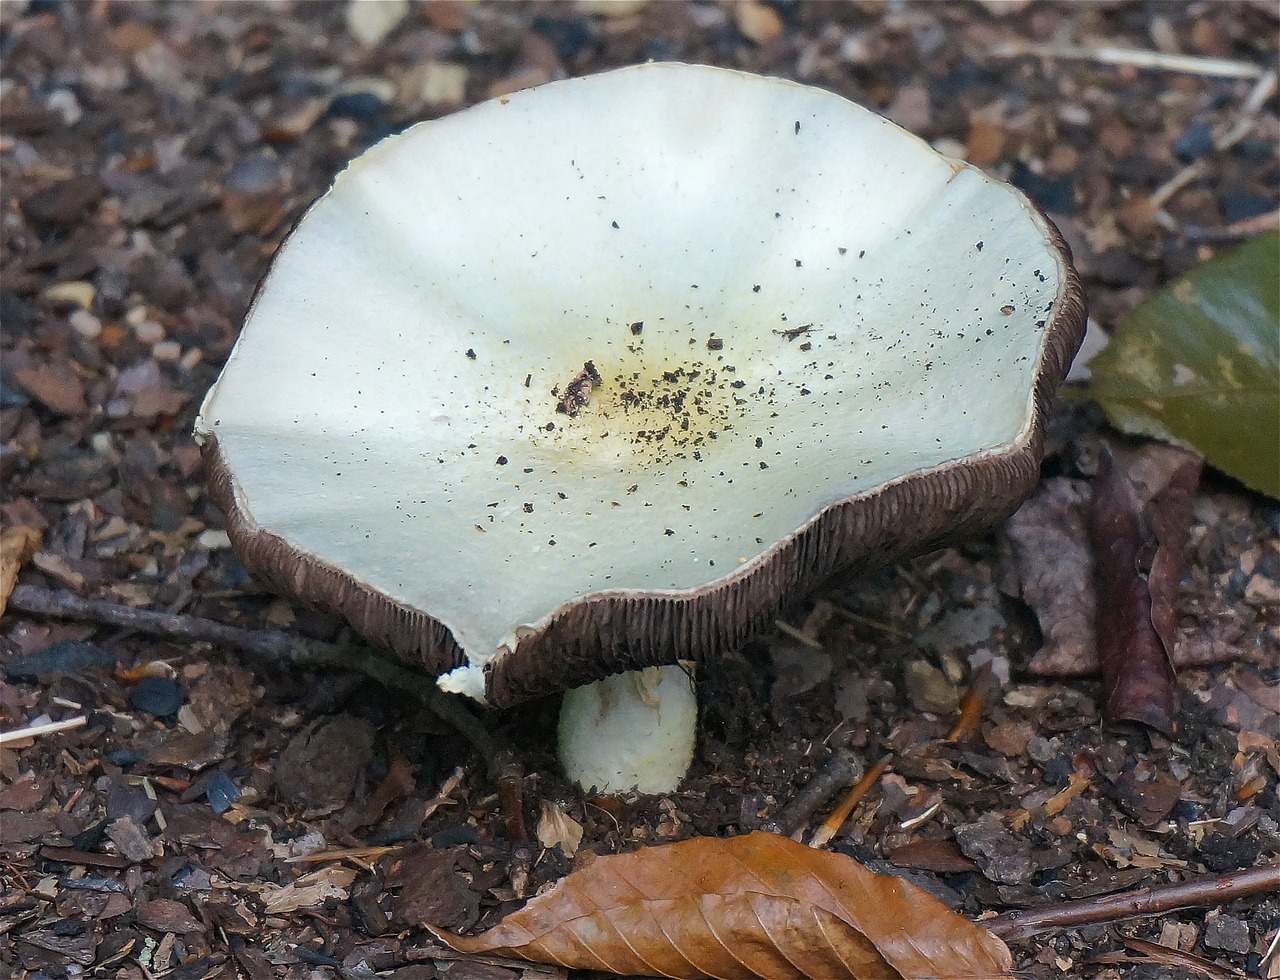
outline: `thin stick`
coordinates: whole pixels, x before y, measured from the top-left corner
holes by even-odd
[[[977,670],[972,678],[968,689],[963,699],[958,717],[951,728],[942,740],[944,744],[953,745],[972,740],[980,733],[982,716],[986,699],[992,691],[992,666],[989,660]]]
[[[1224,78],[1255,79],[1263,75],[1265,69],[1253,63],[1222,59],[1170,54],[1142,49],[1130,49],[1107,46],[1092,47],[1054,44],[1031,44],[1020,42],[1009,42],[993,46],[987,53],[994,57],[1011,57],[1032,56],[1049,59],[1085,60],[1105,64]]]
[[[231,649],[276,667],[318,668],[357,671],[392,690],[408,692],[418,698],[429,710],[455,727],[482,755],[491,767],[496,749],[492,738],[475,716],[459,703],[458,699],[439,690],[430,678],[390,661],[362,644],[340,645],[308,640],[282,630],[249,630],[198,617],[135,608],[103,600],[85,599],[68,592],[19,584],[10,597],[8,607],[13,612],[90,622],[132,630],[141,634],[205,643]]]
[[[1275,92],[1280,81],[1280,76],[1275,69],[1271,69],[1261,76],[1242,105],[1232,126],[1214,141],[1215,150],[1221,151],[1231,148],[1246,137],[1251,130],[1257,115]]]
[[[1242,105],[1233,123],[1213,141],[1214,150],[1219,153],[1231,148],[1246,137],[1251,130],[1258,113],[1275,91],[1280,77],[1273,69],[1261,76]],[[1150,206],[1158,210],[1182,189],[1206,174],[1208,170],[1208,160],[1201,159],[1188,164],[1151,194],[1149,200]]]
[[[513,845],[525,843],[529,838],[524,818],[524,800],[523,793],[524,773],[516,754],[509,750],[501,750],[495,759],[493,771],[498,790],[499,805],[503,815],[508,841]]]
[[[1213,228],[1197,225],[1187,225],[1183,230],[1184,237],[1190,242],[1216,243],[1238,241],[1268,231],[1280,230],[1280,209],[1259,215],[1217,228]]]
[[[1149,195],[1148,203],[1154,209],[1159,209],[1182,189],[1202,177],[1209,170],[1205,160],[1198,160],[1183,168]]]
[[[864,774],[813,834],[809,842],[810,847],[822,847],[834,837],[857,805],[889,767],[890,756],[885,756]]]
[[[87,723],[87,716],[78,716],[68,719],[28,726],[24,728],[0,733],[0,746],[47,734],[55,733],[82,727]]]
[[[1178,884],[1146,887],[1090,899],[1060,903],[1045,907],[1004,913],[981,922],[987,929],[1006,941],[1022,939],[1037,933],[1080,925],[1110,922],[1125,918],[1157,915],[1183,908],[1212,906],[1251,896],[1280,890],[1280,863],[1264,867],[1215,875],[1198,876]]]
[[[393,845],[389,846],[373,846],[327,850],[310,854],[286,858],[285,863],[296,864],[323,863],[350,859],[359,860],[365,860],[376,859],[387,854],[395,853],[403,849],[404,845]]]
[[[1145,954],[1141,957],[1106,955],[1091,957],[1090,963],[1143,963],[1167,966],[1176,966],[1193,973],[1215,980],[1244,980],[1245,974],[1233,969],[1224,968],[1211,961],[1179,949],[1122,934],[1119,938],[1128,950]]]
[[[822,650],[823,646],[817,639],[800,629],[778,618],[774,624],[781,632],[811,649]]]
[[[837,793],[842,791],[861,776],[862,768],[855,756],[847,749],[837,749],[812,778],[803,786],[790,803],[778,815],[776,819],[765,823],[761,829],[789,837],[806,825],[815,811],[822,807]]]

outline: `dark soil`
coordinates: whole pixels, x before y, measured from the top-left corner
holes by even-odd
[[[1210,471],[1198,495],[1178,607],[1183,641],[1208,651],[1181,673],[1177,735],[1112,732],[1101,724],[1098,680],[1032,672],[1041,637],[1035,614],[1002,589],[1006,545],[997,534],[833,586],[703,676],[701,734],[691,778],[669,797],[588,798],[564,782],[553,755],[555,701],[534,703],[483,719],[509,762],[491,771],[452,725],[356,672],[271,669],[223,648],[9,611],[0,630],[0,729],[84,715],[84,726],[0,746],[0,973],[22,977],[512,977],[563,972],[446,955],[419,926],[479,929],[585,859],[645,844],[747,832],[773,820],[837,748],[892,764],[830,844],[876,869],[904,875],[970,917],[1275,862],[1280,854],[1280,510]],[[1280,188],[1274,92],[1230,150],[1213,149],[1213,134],[1237,121],[1256,79],[996,52],[1003,43],[1128,47],[1273,69],[1278,31],[1272,2],[705,3],[437,3],[413,6],[380,44],[357,43],[344,4],[29,2],[0,7],[0,177],[3,181],[0,430],[4,528],[34,527],[44,542],[19,579],[27,585],[329,641],[343,639],[341,622],[276,597],[244,574],[205,491],[191,428],[197,405],[229,352],[253,289],[287,230],[351,157],[402,127],[529,84],[652,58],[704,62],[797,78],[865,104],[1026,190],[1063,229],[1086,283],[1095,329],[1109,330],[1152,291],[1274,213]],[[1013,944],[1018,968],[1028,977],[1277,976],[1278,895],[1142,919],[1059,931]],[[1105,425],[1082,401],[1055,417],[1045,475],[1088,480]],[[995,680],[971,741],[944,742],[969,682],[984,663]],[[1145,938],[1202,958],[1195,968],[1144,962],[1124,938]],[[575,856],[555,841],[547,811],[583,828]],[[1159,189],[1196,160],[1202,169],[1176,191]]]

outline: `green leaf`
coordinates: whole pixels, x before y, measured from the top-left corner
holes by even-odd
[[[1091,393],[1118,429],[1183,444],[1200,453],[1212,465],[1258,491],[1280,499],[1280,233],[1267,232],[1239,248],[1196,267],[1134,310],[1108,346],[1090,362]]]

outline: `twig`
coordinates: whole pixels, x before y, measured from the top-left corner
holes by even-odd
[[[810,649],[819,650],[823,649],[822,643],[813,636],[783,620],[777,619],[774,624],[779,631]]]
[[[1258,113],[1275,91],[1280,78],[1275,70],[1269,70],[1260,77],[1241,107],[1232,125],[1218,135],[1213,141],[1214,151],[1220,153],[1231,148],[1247,136],[1252,128]],[[1207,159],[1199,159],[1187,165],[1152,193],[1148,202],[1152,210],[1158,210],[1183,188],[1194,182],[1208,172]]]
[[[346,860],[362,860],[366,861],[379,858],[387,854],[395,853],[403,849],[403,845],[392,845],[388,846],[375,846],[333,849],[287,858],[284,863],[293,864],[323,863]]]
[[[529,838],[524,819],[524,799],[523,794],[524,772],[515,754],[509,750],[501,750],[496,756],[493,767],[493,772],[498,789],[499,805],[503,815],[508,839],[513,846],[527,842]]]
[[[392,690],[408,692],[416,697],[433,713],[450,724],[480,752],[491,769],[496,751],[493,739],[477,719],[453,696],[440,691],[431,679],[384,658],[368,647],[356,644],[342,645],[304,639],[281,629],[250,630],[199,617],[156,612],[102,600],[86,599],[67,592],[20,585],[13,591],[8,604],[9,610],[27,614],[83,621],[133,630],[141,634],[206,643],[231,649],[272,666],[354,670]]]
[[[888,768],[891,757],[886,756],[865,773],[814,833],[809,842],[810,847],[822,847],[834,837],[856,806]]]
[[[992,665],[990,661],[981,665],[975,673],[963,699],[958,717],[951,728],[942,740],[945,744],[954,745],[970,741],[980,733],[985,700],[990,695],[992,687]]]
[[[1141,49],[1130,49],[1107,46],[1094,47],[1053,44],[1032,44],[1021,42],[1009,42],[993,46],[987,53],[994,57],[1014,57],[1029,56],[1092,61],[1105,64],[1224,78],[1256,79],[1264,74],[1264,68],[1252,63],[1223,59],[1171,54]]]
[[[1139,956],[1117,953],[1106,953],[1088,958],[1089,964],[1119,964],[1124,963],[1175,966],[1192,973],[1215,980],[1244,980],[1246,975],[1237,970],[1223,967],[1211,961],[1175,948],[1129,936],[1121,935],[1119,939],[1129,951],[1144,954]]]
[[[1180,170],[1153,192],[1148,199],[1148,205],[1154,210],[1158,210],[1182,189],[1202,177],[1208,170],[1208,165],[1204,159],[1200,159],[1186,166]]]
[[[1212,906],[1259,894],[1280,890],[1280,863],[1264,867],[1215,875],[1199,876],[1174,885],[1149,886],[1107,896],[1055,904],[1047,907],[1004,913],[981,922],[987,929],[1006,941],[1022,939],[1037,933],[1080,925],[1104,923],[1132,917],[1157,915],[1183,908]]]
[[[1271,69],[1261,76],[1242,105],[1234,122],[1223,134],[1214,140],[1214,149],[1221,151],[1231,148],[1246,137],[1252,128],[1255,118],[1262,108],[1275,92],[1280,81],[1280,76],[1275,69]]]
[[[64,720],[33,725],[20,729],[0,733],[0,745],[5,745],[42,735],[55,733],[73,729],[84,726],[87,722],[87,716],[78,716]]]
[[[792,800],[778,815],[776,819],[765,823],[761,829],[789,837],[807,824],[814,812],[823,806],[837,793],[842,791],[862,775],[862,767],[854,755],[846,749],[837,749],[827,761],[801,789]]]
[[[1181,234],[1190,242],[1219,243],[1236,241],[1269,231],[1280,230],[1280,209],[1264,214],[1252,217],[1217,228],[1195,225],[1187,225]]]

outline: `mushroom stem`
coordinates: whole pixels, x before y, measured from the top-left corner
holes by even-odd
[[[617,674],[565,693],[559,721],[559,756],[567,774],[583,788],[615,793],[633,789],[654,795],[673,791],[685,774],[693,756],[697,711],[692,673],[685,665],[670,665]]]

